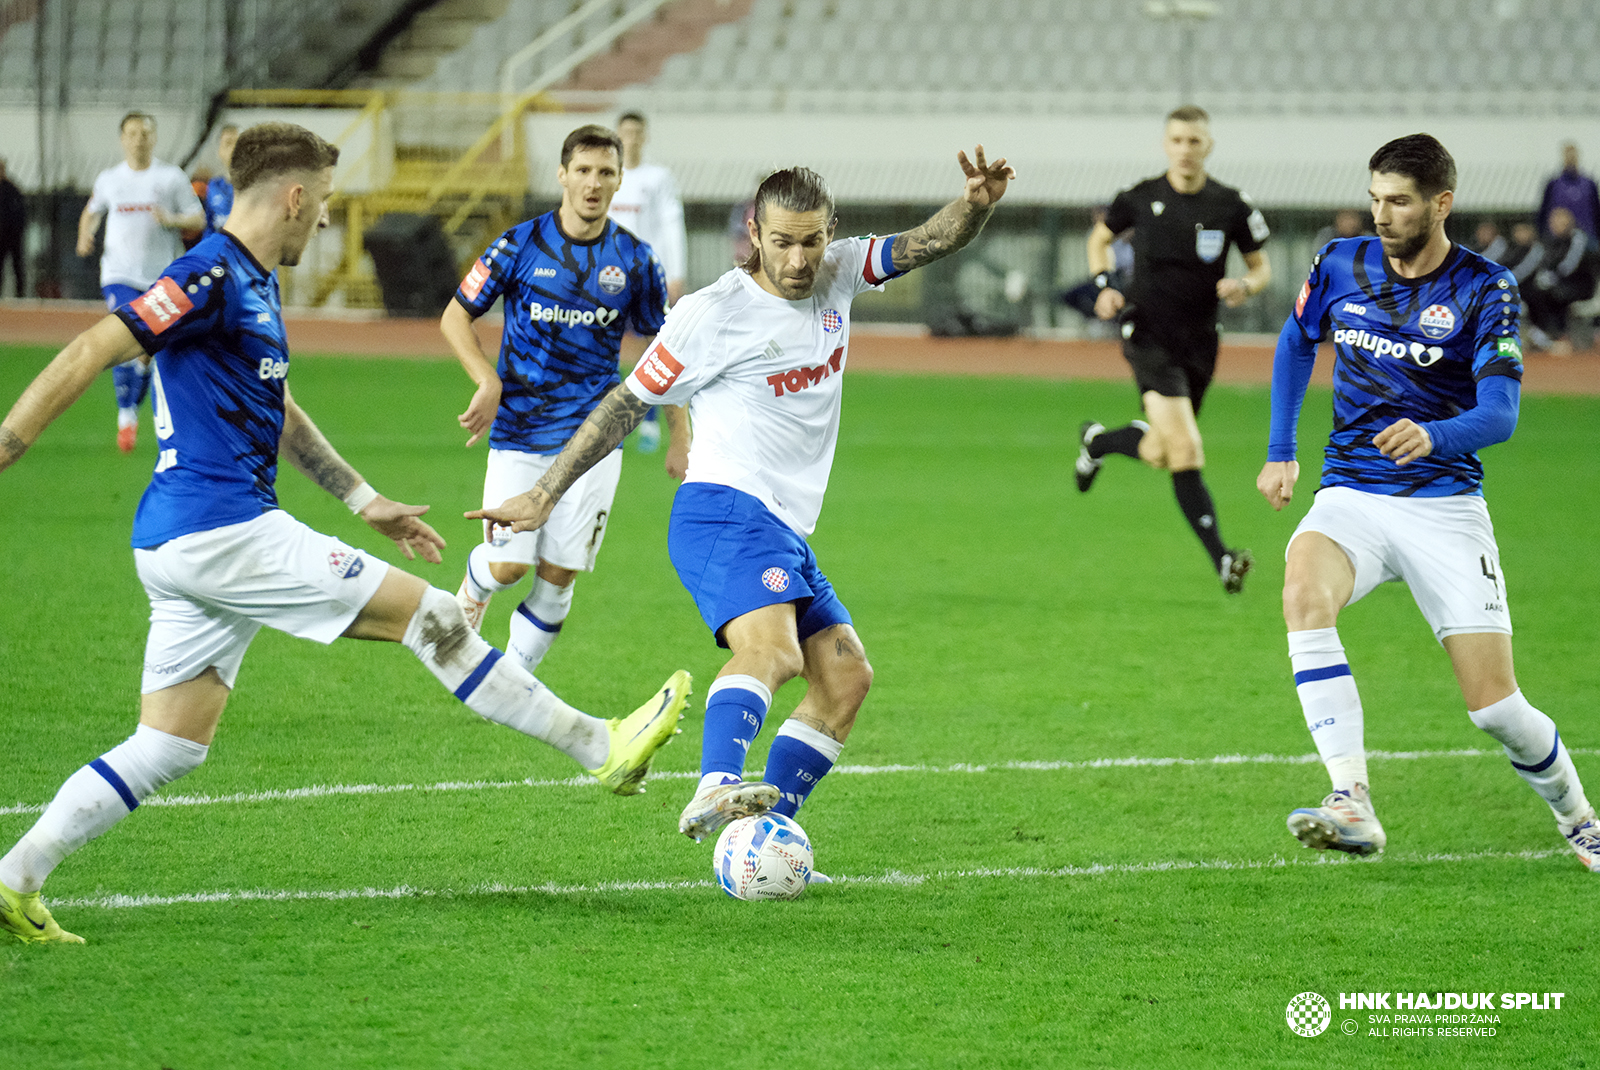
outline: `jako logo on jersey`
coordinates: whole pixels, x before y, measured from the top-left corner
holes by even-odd
[[[845,347],[841,346],[835,350],[824,364],[813,368],[801,368],[767,376],[767,382],[774,387],[774,397],[782,397],[787,389],[792,394],[808,388],[841,371]]]
[[[649,391],[658,396],[663,395],[671,387],[683,370],[683,366],[658,339],[648,349],[632,374],[635,379]]]
[[[533,272],[533,276],[537,278],[551,278],[556,277],[558,273],[557,269],[549,267],[536,267]]]
[[[1455,315],[1449,307],[1441,304],[1430,306],[1422,312],[1419,321],[1423,333],[1431,338],[1443,338],[1453,331],[1456,323]]]
[[[364,569],[364,561],[358,552],[351,550],[335,550],[328,555],[328,562],[331,572],[337,577],[348,579],[356,577]]]
[[[777,567],[771,567],[764,571],[762,578],[763,585],[775,593],[781,593],[787,589],[790,582],[788,573],[784,569]]]
[[[163,277],[144,294],[132,303],[133,309],[154,335],[159,335],[181,316],[194,308],[192,303],[177,284],[169,278]]]
[[[1358,315],[1366,315],[1366,306],[1352,302],[1346,302],[1343,306],[1341,311],[1347,313]]]
[[[262,358],[258,367],[258,377],[262,380],[281,379],[285,378],[289,367],[289,362],[285,360],[275,360],[271,358]]]
[[[614,265],[606,265],[600,272],[598,276],[598,284],[605,293],[615,295],[621,292],[625,288],[627,280],[626,273],[620,268]]]
[[[1333,340],[1336,344],[1342,344],[1372,352],[1374,356],[1380,358],[1388,356],[1409,361],[1421,367],[1428,367],[1443,357],[1445,351],[1439,346],[1424,346],[1418,342],[1407,343],[1394,341],[1356,329],[1343,329],[1334,331]]]
[[[476,300],[484,284],[489,278],[491,273],[489,268],[482,259],[478,259],[474,264],[460,286],[461,292],[470,300]]]
[[[585,311],[557,306],[544,306],[536,302],[529,306],[530,320],[536,322],[551,322],[563,325],[594,325],[607,326],[616,320],[620,314],[618,310],[606,307]]]
[[[828,333],[836,333],[842,329],[842,317],[836,310],[831,308],[823,311],[821,319],[824,331]]]

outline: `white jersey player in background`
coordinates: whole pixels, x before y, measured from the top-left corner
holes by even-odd
[[[1003,159],[988,164],[981,145],[972,158],[957,154],[966,178],[964,193],[916,229],[894,236],[834,240],[834,203],[823,179],[803,167],[776,172],[763,181],[756,195],[750,260],[677,304],[636,370],[593,411],[535,487],[495,508],[468,513],[528,530],[540,526],[573,481],[616,446],[651,404],[687,404],[696,432],[685,481],[674,501],[668,541],[673,564],[718,642],[733,653],[708,692],[700,785],[680,818],[679,831],[699,841],[738,817],[770,809],[791,817],[837,759],[874,675],[850,619],[805,540],[817,523],[837,441],[853,297],[959,249],[974,238],[1015,175]],[[742,763],[778,688],[797,676],[805,677],[808,693],[772,743],[764,782],[744,782]]]
[[[648,136],[647,120],[639,112],[627,112],[620,116],[615,129],[622,143],[622,181],[608,208],[609,217],[649,244],[656,252],[666,278],[669,306],[677,303],[686,291],[687,259],[687,239],[683,204],[673,175],[664,165],[644,162],[643,153]],[[686,452],[689,432],[681,411],[669,411],[669,430],[673,441],[684,445],[682,450],[669,452],[665,469],[675,478],[683,478],[682,459]],[[654,452],[660,447],[661,431],[656,407],[652,406],[639,427],[638,449],[642,452]],[[645,339],[629,334],[623,341],[623,368],[636,363],[643,350]]]
[[[106,217],[106,230],[100,266],[100,285],[108,309],[113,309],[141,295],[184,250],[180,232],[204,228],[206,213],[182,169],[153,157],[157,124],[152,116],[132,111],[122,118],[119,130],[125,162],[101,172],[96,178],[90,198],[80,216],[77,244],[78,256],[90,257],[101,218]],[[138,406],[148,390],[149,363],[136,359],[114,369],[118,412],[118,447],[130,453],[136,445]]]

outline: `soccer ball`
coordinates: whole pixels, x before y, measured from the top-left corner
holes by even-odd
[[[743,900],[794,899],[805,891],[813,864],[813,851],[808,836],[794,820],[780,815],[767,813],[734,820],[724,829],[717,842],[713,857],[714,874],[720,887],[730,896]]]

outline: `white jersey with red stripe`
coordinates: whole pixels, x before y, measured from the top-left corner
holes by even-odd
[[[658,335],[625,383],[639,399],[654,404],[689,405],[694,435],[686,481],[722,484],[750,494],[801,535],[809,536],[816,527],[836,448],[853,297],[898,275],[889,256],[894,236],[841,239],[830,244],[819,266],[811,297],[789,301],[767,292],[742,268],[733,268],[712,285],[684,298],[671,311]]]
[[[135,171],[125,161],[98,174],[87,207],[92,214],[106,214],[106,227],[100,275],[102,287],[117,283],[144,291],[153,285],[170,263],[185,253],[179,232],[159,223],[154,210],[158,207],[175,216],[203,215],[203,208],[185,173],[177,167],[154,158],[146,169]]]

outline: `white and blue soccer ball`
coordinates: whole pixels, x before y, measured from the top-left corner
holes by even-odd
[[[785,816],[766,813],[735,820],[724,829],[717,842],[713,857],[714,874],[720,887],[730,896],[745,900],[793,899],[805,892],[813,867],[813,850],[807,834],[796,822]]]

